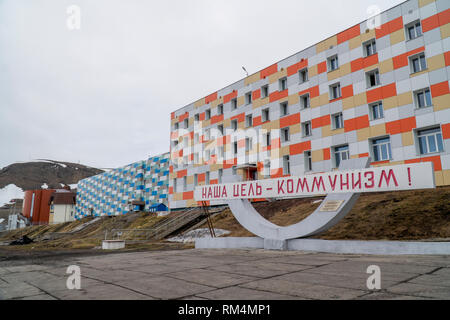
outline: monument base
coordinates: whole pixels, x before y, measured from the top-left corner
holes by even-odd
[[[256,237],[240,238],[224,237],[226,238],[204,238],[195,240],[195,249],[256,249],[279,250],[305,251],[348,254],[389,255],[450,255],[450,242],[430,242],[408,241],[370,241],[348,240],[331,240],[309,239],[297,239],[281,241],[281,240],[264,239]]]

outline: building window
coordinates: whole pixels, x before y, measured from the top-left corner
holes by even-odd
[[[375,162],[380,161],[384,161],[392,159],[391,147],[390,143],[390,139],[391,138],[387,137],[386,138],[376,139],[372,140],[372,147],[373,157]]]
[[[250,92],[246,94],[245,97],[246,104],[248,105],[252,103],[252,92]]]
[[[332,117],[333,122],[332,120],[333,129],[340,129],[344,127],[343,116],[342,112],[337,114],[334,114]]]
[[[221,104],[219,105],[218,106],[218,115],[223,115],[224,111],[223,110],[223,105]]]
[[[204,137],[205,135],[205,140],[208,141],[209,141],[211,137],[210,133],[210,129],[206,129],[205,132]]]
[[[281,117],[285,116],[289,114],[288,109],[288,102],[284,102],[280,104],[280,113]]]
[[[183,159],[183,165],[186,166],[188,165],[189,159],[188,161],[188,156],[184,156]]]
[[[422,108],[432,106],[432,102],[431,95],[429,88],[425,88],[417,91],[414,93],[415,99],[415,101],[417,108]]]
[[[233,144],[233,151],[235,155],[238,153],[238,144],[239,143],[235,142]]]
[[[349,153],[349,149],[348,145],[344,145],[346,146],[335,147],[334,149],[335,167],[338,169],[341,162],[342,161],[347,160],[350,158]]]
[[[408,40],[412,40],[421,36],[422,36],[422,30],[420,20],[415,21],[405,26],[406,30],[407,38]]]
[[[218,151],[219,155],[219,159],[221,159],[221,161],[224,157],[224,146],[220,146],[219,149],[219,153]]]
[[[235,98],[231,100],[231,106],[232,110],[236,110],[237,108],[237,99]]]
[[[287,78],[283,78],[279,80],[279,91],[283,91],[287,89]]]
[[[270,120],[270,115],[269,108],[262,110],[262,122],[266,122]]]
[[[205,161],[209,161],[211,157],[210,154],[211,154],[210,150],[205,150]]]
[[[189,128],[189,119],[185,119],[184,122],[184,128],[187,129]]]
[[[247,152],[252,150],[252,139],[250,138],[246,138],[245,142],[246,144],[246,150]]]
[[[369,88],[380,85],[379,69],[375,69],[366,73],[366,77],[367,87]]]
[[[207,111],[206,109],[205,116],[205,120],[207,120],[211,119],[211,111],[209,108]]]
[[[364,49],[364,53],[365,57],[371,56],[377,52],[376,45],[376,40],[374,39],[368,41],[363,44]]]
[[[194,174],[194,186],[196,187],[198,184],[198,174]]]
[[[178,130],[179,128],[179,123],[178,122],[174,124],[174,130]]]
[[[197,123],[199,120],[199,114],[195,114],[194,117],[194,119]]]
[[[194,143],[198,143],[199,141],[199,133],[195,133],[194,138]]]
[[[183,190],[186,191],[187,189],[187,177],[185,177],[187,176],[183,177]]]
[[[283,174],[285,175],[289,175],[291,174],[290,167],[290,159],[288,155],[284,156],[283,157]]]
[[[206,185],[210,185],[210,173],[208,170],[205,175]]]
[[[340,83],[336,83],[336,84],[330,86],[330,94],[331,100],[337,99],[341,97],[341,90]]]
[[[309,69],[305,68],[299,71],[299,83],[301,84],[307,82],[309,80],[308,77],[308,70]]]
[[[177,178],[173,179],[173,190],[175,194],[177,191],[177,179],[175,179]]]
[[[281,138],[282,142],[288,142],[290,138],[289,133],[289,127],[285,128],[282,128],[281,131]]]
[[[372,120],[376,120],[379,119],[384,118],[384,114],[383,105],[381,101],[380,101],[373,104],[369,105],[370,113]]]
[[[223,169],[219,169],[218,172],[218,181],[220,185],[222,182],[223,173]]]
[[[223,125],[218,125],[218,127],[217,127],[219,132],[222,137],[224,133],[224,129]]]
[[[265,140],[266,146],[271,146],[271,135],[270,133],[266,133],[265,136]]]
[[[426,59],[425,58],[425,54],[423,53],[419,53],[421,54],[415,55],[409,58],[411,69],[411,73],[415,73],[420,72],[427,69]]]
[[[261,90],[261,94],[262,98],[267,98],[269,95],[269,87],[270,86],[266,85],[262,87]]]
[[[195,164],[199,164],[199,153],[197,152],[198,153],[194,153],[194,162]]]
[[[233,166],[232,169],[232,174],[235,175],[237,174],[237,170],[236,166]]]
[[[419,147],[420,154],[425,154],[441,152],[443,151],[443,142],[441,130],[438,126],[437,128],[426,129],[417,131],[417,135]]]
[[[311,122],[309,121],[302,123],[302,127],[303,135],[304,137],[311,136],[312,134],[311,126]]]
[[[306,109],[306,108],[310,108],[310,95],[308,94],[306,94],[302,96],[301,95],[300,100],[301,108]]]
[[[328,71],[330,72],[335,70],[339,68],[338,57],[337,55],[328,58]]]
[[[252,115],[247,115],[246,118],[246,127],[250,127],[253,126],[253,120]]]
[[[304,156],[305,172],[313,171],[312,170],[312,160],[311,151],[306,151],[305,153],[304,151]]]
[[[238,127],[238,121],[236,120],[232,120],[231,122],[231,126],[232,130],[236,131]]]

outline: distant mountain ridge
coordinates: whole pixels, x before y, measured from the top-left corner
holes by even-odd
[[[1,189],[8,185],[13,184],[25,191],[25,190],[40,189],[44,185],[48,186],[49,189],[57,189],[62,187],[65,185],[77,184],[78,181],[104,172],[103,170],[86,166],[81,164],[59,161],[40,159],[29,162],[15,163],[0,169],[0,189]]]

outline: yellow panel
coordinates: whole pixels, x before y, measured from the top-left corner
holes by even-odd
[[[363,32],[360,37],[361,37],[361,43],[363,43],[375,38],[376,37],[375,30],[375,29],[368,29],[368,32]]]
[[[352,50],[356,48],[361,47],[362,43],[361,36],[358,36],[349,40],[349,46],[350,50]]]
[[[394,97],[390,97],[383,100],[383,109],[386,110],[387,110],[398,107],[398,100],[396,96],[392,96]]]
[[[374,137],[381,136],[386,134],[385,126],[384,122],[383,124],[375,125],[370,127],[370,137]]]
[[[269,82],[270,84],[274,83],[280,79],[287,76],[287,69],[283,69],[269,76]]]
[[[294,93],[296,94],[289,95],[288,98],[288,104],[289,106],[292,105],[298,104],[300,100],[300,98],[298,94],[299,93]]]
[[[359,94],[358,94],[353,97],[354,99],[354,105],[356,106],[360,106],[366,104],[367,104],[367,98],[366,93],[361,93]]]
[[[201,99],[195,102],[194,104],[195,108],[200,107],[204,105],[205,105],[205,98],[204,98],[202,99]]]
[[[355,107],[354,98],[355,97],[349,97],[342,100],[343,109],[345,110],[350,109]]]
[[[436,1],[434,0],[419,0],[419,7],[422,7],[434,2]]]
[[[370,127],[366,128],[365,128],[357,130],[357,135],[358,141],[361,141],[368,140],[370,136]]]
[[[245,101],[245,97],[243,96],[241,96],[237,98],[237,106],[239,107],[243,105],[244,105]]]
[[[332,135],[331,132],[331,125],[327,125],[322,127],[322,137],[327,137]]]
[[[411,104],[413,103],[413,99],[412,94],[411,92],[407,92],[400,94],[397,96],[398,106],[401,106]]]
[[[444,177],[442,171],[435,171],[435,178],[436,186],[443,186],[444,184]]]
[[[289,128],[290,134],[296,134],[301,132],[301,126],[298,124],[297,124],[290,126],[290,130]]]
[[[323,150],[321,149],[319,150],[313,150],[311,153],[312,162],[316,162],[323,161]]]
[[[380,62],[379,65],[379,70],[380,74],[382,74],[393,71],[393,62],[392,58],[385,60]]]
[[[248,77],[244,79],[244,85],[246,86],[251,84],[260,80],[260,72],[256,72],[258,73],[253,74]]]
[[[448,23],[440,27],[441,33],[441,37],[442,39],[446,39],[446,38],[450,37],[450,24]]]
[[[429,72],[439,69],[446,67],[445,66],[445,59],[443,54],[438,54],[440,55],[437,55],[427,59],[427,65],[428,69],[424,71]]]
[[[319,96],[320,101],[319,99],[320,106],[325,105],[329,103],[329,94],[327,93],[325,93]]]
[[[317,75],[318,73],[317,65],[315,65],[309,68],[308,69],[309,78],[311,78]]]
[[[310,99],[310,104],[311,108],[313,108],[317,107],[321,105],[320,102],[320,97],[315,97]]]
[[[390,38],[391,46],[403,41],[405,41],[405,35],[403,27],[402,29],[396,31],[390,34]]]
[[[339,70],[336,71],[340,71],[339,72],[340,77],[342,77],[351,73],[351,63],[347,63],[345,64],[341,66],[340,66]]]
[[[183,200],[182,197],[183,199],[183,194],[181,193],[174,193],[172,196],[174,201],[179,201]]]
[[[414,144],[414,138],[413,133],[411,130],[410,132],[406,132],[402,133],[402,146],[409,146]]]
[[[193,184],[194,182],[194,176],[187,176],[187,184]]]
[[[438,97],[432,98],[434,109],[434,111],[438,111],[443,110],[450,108],[450,94],[446,94]]]
[[[323,41],[316,45],[316,54],[320,54],[319,53],[324,51],[330,49],[330,46],[336,46],[337,44],[337,35],[334,36]]]
[[[443,175],[444,185],[450,185],[450,170],[443,170]]]
[[[330,81],[335,80],[335,79],[340,77],[340,69],[338,69],[327,73],[328,81]]]

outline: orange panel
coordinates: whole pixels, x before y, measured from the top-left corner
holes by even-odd
[[[318,64],[317,67],[318,74],[319,74],[323,73],[327,71],[327,65],[326,61],[323,62]]]
[[[445,61],[446,66],[450,66],[450,51],[448,51],[444,53]]]
[[[175,119],[175,112],[172,112],[171,115],[171,120]]]
[[[388,85],[368,91],[366,93],[367,102],[369,103],[380,100],[388,98],[396,95],[396,85],[397,84],[393,83]]]
[[[342,98],[345,98],[343,99],[350,97],[354,95],[353,87],[352,83],[351,85],[344,87],[342,87]]]
[[[308,66],[308,59],[306,59],[304,60],[299,62],[288,67],[287,70],[287,76],[290,76],[296,73],[300,70]]]
[[[229,94],[225,95],[224,98],[224,103],[228,103],[229,102],[233,99],[237,97],[237,91],[234,90],[234,91]]]
[[[351,39],[356,37],[360,35],[360,26],[359,24],[346,30],[342,32],[337,35],[337,40],[338,44],[340,44]]]
[[[282,128],[300,123],[300,113],[299,113],[284,117],[280,119],[280,128]]]
[[[437,14],[432,16],[431,16],[421,21],[422,26],[422,30],[423,32],[427,32],[438,27],[439,27],[439,19]]]
[[[446,24],[450,23],[450,9],[448,9],[442,12],[438,13],[439,23],[440,26],[442,26]]]
[[[169,187],[169,194],[173,194],[173,187]]]
[[[382,98],[384,99],[388,99],[386,98],[392,97],[397,95],[396,89],[396,85],[397,84],[393,83],[382,87],[381,89],[382,93]]]
[[[369,127],[369,119],[368,115],[365,115],[363,116],[351,119],[345,120],[344,123],[345,132],[348,132],[361,129],[368,127]]]
[[[256,127],[262,124],[262,117],[260,116],[258,116],[254,118],[253,121],[253,127]]]
[[[292,155],[302,154],[304,151],[311,150],[311,141],[308,141],[304,142],[292,145],[289,146],[289,154]]]
[[[181,178],[187,175],[187,169],[183,169],[185,170],[181,170],[177,172],[177,178]]]
[[[398,30],[403,28],[403,21],[402,17],[398,17],[400,18],[395,19],[384,24],[379,28],[375,29],[376,37],[377,39],[387,35]]]
[[[218,94],[217,96],[217,92],[214,93],[206,97],[205,98],[205,104],[209,104],[211,102],[215,100],[217,100]]]
[[[442,135],[443,139],[450,139],[450,123],[446,123],[448,124],[442,124],[441,128],[442,130]]]
[[[364,58],[358,58],[358,59],[351,61],[351,72],[355,72],[359,70],[363,69],[364,63]]]
[[[272,173],[270,174],[271,178],[276,178],[283,177],[283,171],[280,167],[279,169],[272,169],[270,172]]]
[[[405,160],[405,164],[411,163],[426,162],[433,162],[434,166],[434,171],[442,171],[442,167],[441,158],[440,156],[433,156],[429,157],[415,159]]]
[[[449,81],[445,81],[434,85],[431,85],[431,91],[432,97],[436,97],[444,95],[450,93],[448,82]]]
[[[220,122],[224,120],[224,116],[223,114],[221,115],[217,115],[212,117],[211,120],[211,124],[214,124]]]
[[[330,160],[331,158],[331,152],[330,148],[327,148],[323,149],[323,159],[326,160]]]
[[[267,68],[260,71],[260,78],[263,79],[277,72],[278,70],[278,66],[279,65],[276,64],[272,65]]]
[[[205,120],[205,112],[201,113],[199,115],[199,120],[201,121]]]
[[[187,192],[183,192],[183,200],[188,200],[193,199],[194,195],[194,192],[193,191],[189,191]]]
[[[299,92],[298,94],[301,96],[308,93],[310,94],[310,98],[312,98],[316,97],[320,95],[319,90],[319,86],[315,86],[315,87],[310,88]]]
[[[373,65],[378,63],[379,62],[378,57],[378,53],[377,53],[370,56],[363,58],[363,67],[365,68]]]
[[[328,125],[332,124],[331,123],[331,117],[330,115],[326,115],[321,117],[313,119],[312,120],[312,128],[314,129]]]
[[[231,118],[231,120],[236,120],[237,118],[238,122],[239,123],[245,121],[245,113],[240,113],[242,114],[239,114]]]
[[[274,149],[280,148],[281,144],[281,142],[280,138],[276,138],[278,139],[273,139],[271,142],[271,148]]]
[[[210,180],[210,183],[211,185],[218,184],[219,180],[218,182],[218,179],[214,179]]]
[[[206,174],[204,173],[200,174],[198,174],[197,178],[198,182],[204,182],[206,178]]]
[[[255,100],[260,98],[261,96],[261,90],[259,89],[254,91],[253,91],[252,95],[252,99]]]
[[[359,154],[358,157],[361,158],[369,157],[369,153],[361,153],[363,154]]]
[[[393,65],[394,69],[396,69],[407,66],[408,64],[408,57],[412,55],[417,53],[422,52],[425,50],[425,47],[422,47],[415,49],[398,56],[394,57],[393,58]]]
[[[405,132],[408,132],[416,128],[416,121],[415,117],[409,117],[411,118],[407,118],[386,123],[386,133],[392,134],[397,134]]]

